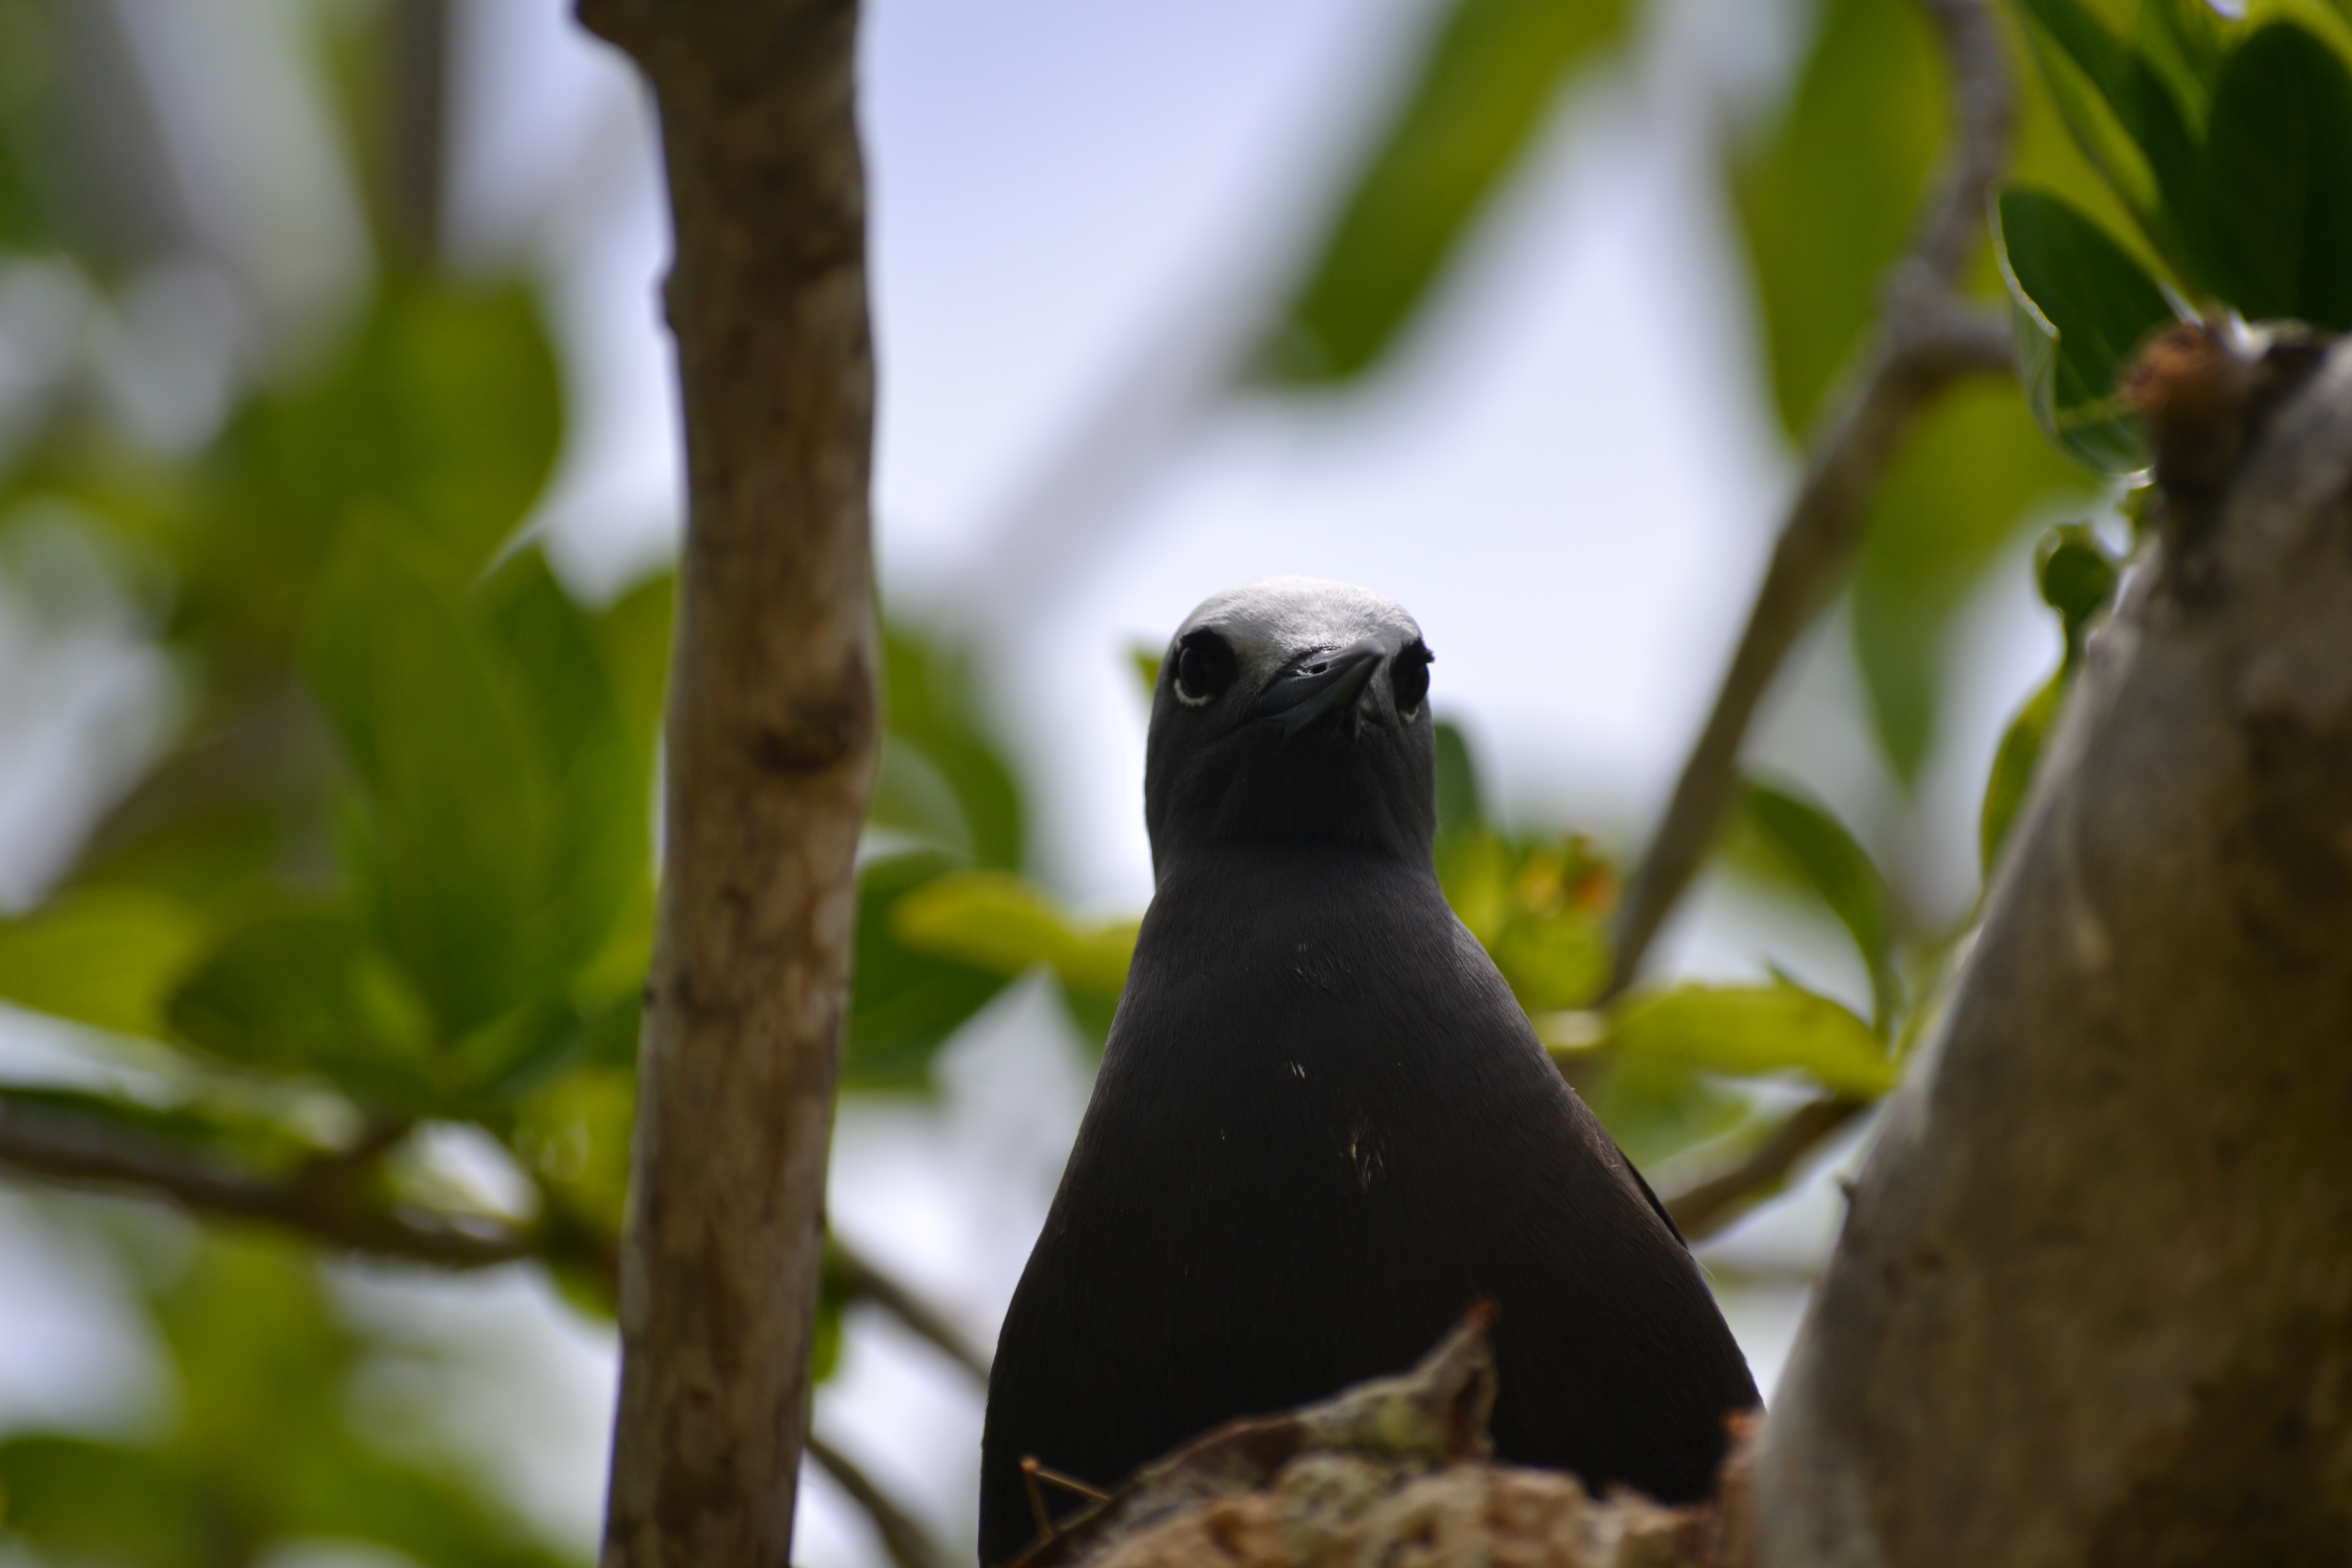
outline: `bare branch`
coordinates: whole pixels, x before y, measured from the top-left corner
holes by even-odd
[[[857,9],[855,0],[582,0],[582,20],[635,57],[657,97],[675,248],[664,298],[677,348],[689,491],[665,739],[664,876],[644,1015],[631,1192],[618,1294],[622,1369],[603,1558],[605,1568],[783,1568],[789,1562],[824,1247],[826,1160],[856,924],[855,856],[878,745],[877,646],[869,521],[874,383],[866,275],[866,200],[855,103]]]
[[[806,1439],[806,1452],[825,1472],[869,1517],[897,1568],[952,1568],[951,1560],[906,1511],[845,1456],[812,1432]]]
[[[1738,1165],[1666,1199],[1668,1212],[1687,1240],[1695,1243],[1722,1230],[1756,1205],[1781,1190],[1801,1163],[1819,1146],[1869,1109],[1870,1101],[1842,1098],[1826,1098],[1809,1102],[1792,1113]]]
[[[944,1353],[984,1386],[989,1379],[989,1358],[970,1343],[942,1313],[849,1247],[835,1235],[828,1242],[827,1268],[850,1301],[867,1300],[895,1315],[909,1330]]]
[[[2352,1057],[2352,345],[2254,340],[2190,327],[2148,352],[2126,384],[2150,421],[2160,493],[2148,539],[2084,658],[2003,850],[1967,962],[1852,1191],[1849,1215],[1780,1383],[1757,1467],[1760,1563],[1969,1568],[1987,1563],[2327,1562],[2346,1555],[2345,1456],[2352,1455],[2352,1165],[2344,1157]]]
[[[365,1139],[362,1149],[322,1157],[282,1179],[264,1179],[129,1129],[0,1095],[0,1166],[44,1180],[163,1199],[199,1217],[236,1218],[276,1226],[334,1248],[461,1269],[495,1266],[532,1255],[540,1247],[536,1237],[496,1226],[365,1203],[357,1193],[359,1170],[390,1146],[378,1138]]]
[[[1759,707],[1801,634],[1833,595],[1861,542],[1870,501],[1918,415],[1959,377],[2012,371],[2008,335],[1999,321],[1953,293],[1981,227],[1986,196],[2004,161],[2011,105],[2002,44],[1985,0],[1927,0],[1943,37],[1958,104],[1955,146],[1908,254],[1889,274],[1883,288],[1879,322],[1863,367],[1814,442],[1801,485],[1783,521],[1772,557],[1728,670],[1620,912],[1610,996],[1632,983],[1653,940],[1706,857],[1738,792],[1739,754]]]
[[[197,1218],[248,1220],[278,1226],[336,1250],[461,1270],[577,1253],[610,1287],[615,1269],[610,1237],[587,1235],[568,1249],[541,1230],[520,1230],[490,1222],[368,1202],[364,1180],[410,1130],[404,1121],[371,1122],[352,1147],[320,1155],[285,1178],[263,1178],[120,1122],[27,1101],[0,1089],[0,1169],[66,1186],[89,1187],[170,1204]],[[827,1266],[847,1299],[880,1307],[985,1385],[989,1361],[935,1306],[835,1237],[829,1244]]]

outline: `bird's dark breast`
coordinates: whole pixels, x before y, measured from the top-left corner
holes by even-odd
[[[983,1449],[982,1560],[1014,1553],[1033,1531],[1017,1465],[1024,1455],[1102,1485],[1223,1419],[1286,1407],[1411,1363],[1482,1295],[1499,1303],[1496,1442],[1505,1458],[1574,1468],[1592,1485],[1620,1479],[1665,1498],[1702,1492],[1722,1447],[1721,1413],[1754,1403],[1753,1384],[1693,1264],[1619,1163],[1613,1146],[1551,1068],[1499,974],[1450,914],[1428,873],[1377,856],[1257,848],[1171,869],[1147,919],[1095,1093],[1055,1205],[1009,1312],[997,1353]]]

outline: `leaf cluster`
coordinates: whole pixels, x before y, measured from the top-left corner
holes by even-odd
[[[2182,315],[2225,309],[2251,321],[2290,320],[2338,332],[2352,328],[2352,10],[2316,0],[2255,4],[2231,18],[2200,0],[2017,0],[2036,64],[2072,134],[2126,219],[2122,236],[2061,194],[2021,183],[2000,194],[1996,223],[2023,367],[2038,419],[2068,453],[2107,473],[2128,474],[2147,467],[2147,437],[2116,393],[2119,372],[2141,341]]]

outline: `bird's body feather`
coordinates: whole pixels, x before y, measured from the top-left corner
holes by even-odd
[[[1723,1450],[1722,1414],[1755,1404],[1753,1382],[1690,1256],[1611,1139],[1555,1070],[1496,966],[1447,907],[1426,857],[1370,844],[1252,841],[1194,845],[1165,861],[1088,1109],[1055,1202],[1006,1318],[992,1373],[982,1457],[982,1562],[1008,1560],[1035,1533],[1022,1458],[1102,1486],[1223,1420],[1293,1406],[1413,1363],[1479,1298],[1495,1300],[1500,1391],[1493,1428],[1500,1455],[1678,1500],[1703,1493]]]

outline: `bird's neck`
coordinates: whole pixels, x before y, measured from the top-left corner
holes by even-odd
[[[1371,896],[1382,891],[1436,889],[1434,868],[1426,855],[1410,856],[1384,848],[1348,845],[1267,840],[1188,846],[1167,858],[1158,869],[1156,897],[1166,899],[1203,885],[1213,888],[1220,898],[1247,897],[1251,889],[1296,888],[1305,883]]]

